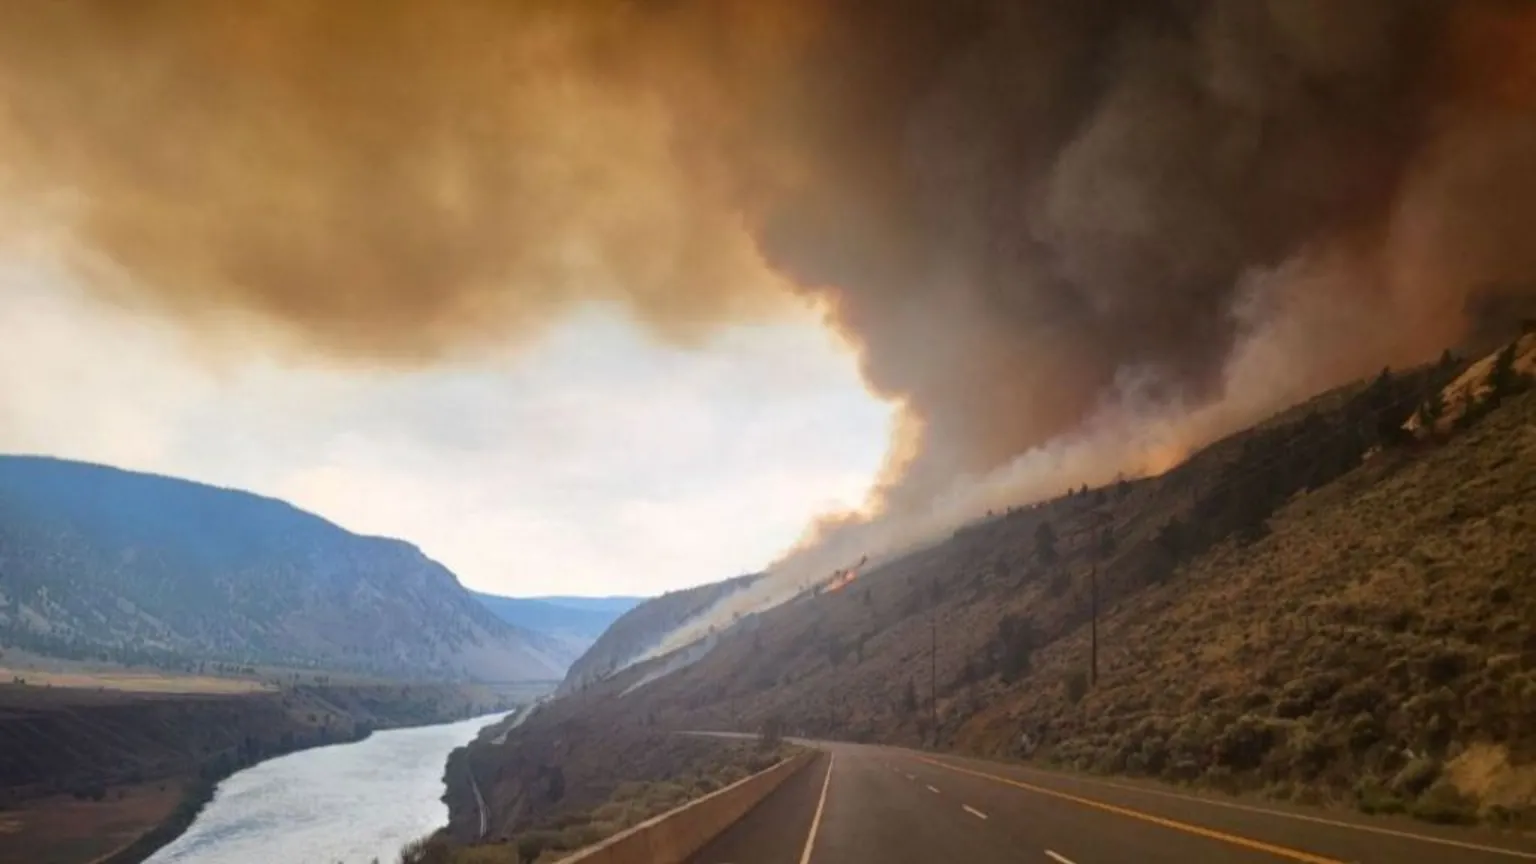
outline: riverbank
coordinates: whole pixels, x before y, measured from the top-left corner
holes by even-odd
[[[241,769],[298,750],[365,738],[377,729],[438,724],[505,710],[534,698],[545,687],[383,682],[309,685],[241,693],[150,693],[8,685],[0,686],[0,833],[5,839],[0,864],[137,864],[183,832],[210,798],[219,781]]]
[[[217,794],[184,834],[148,859],[147,864],[250,864],[264,861],[362,864],[373,861],[395,864],[404,845],[446,824],[448,813],[442,800],[444,765],[451,750],[464,744],[501,715],[489,715],[446,724],[378,731],[361,741],[324,747],[271,760],[239,772],[220,784]]]
[[[645,717],[626,717],[627,722],[599,725],[588,722],[579,711],[580,698],[554,699],[487,728],[448,757],[443,799],[449,810],[448,825],[411,847],[405,861],[443,861],[510,862],[538,860],[583,848],[654,816],[771,766],[793,751],[776,734],[745,740],[679,735],[652,726]]]

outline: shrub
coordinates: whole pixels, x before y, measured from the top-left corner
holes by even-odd
[[[1449,649],[1440,649],[1425,660],[1423,667],[1424,676],[1431,685],[1441,686],[1452,683],[1466,671],[1468,665],[1467,658],[1460,653]]]
[[[758,738],[758,748],[765,750],[777,750],[782,744],[783,721],[776,714],[765,719]]]
[[[562,839],[560,834],[546,830],[536,830],[523,833],[516,838],[516,846],[520,861],[524,864],[533,864],[546,849],[558,848]]]
[[[1430,787],[1440,777],[1441,767],[1434,759],[1418,758],[1411,761],[1398,772],[1389,784],[1392,791],[1405,797],[1416,797]]]
[[[432,835],[408,843],[402,850],[399,857],[399,864],[448,864],[451,860],[451,853],[447,842],[439,837]]]
[[[1036,640],[1034,630],[1030,622],[1016,615],[1008,614],[999,621],[997,629],[997,639],[1000,649],[1001,672],[1005,680],[1011,681],[1016,679],[1029,671]]]
[[[1235,721],[1222,732],[1216,743],[1216,763],[1238,770],[1249,770],[1257,768],[1261,765],[1265,756],[1277,742],[1279,730],[1271,721],[1253,714],[1246,714]]]
[[[1408,809],[1410,815],[1421,820],[1441,824],[1466,824],[1476,821],[1475,805],[1447,781],[1443,780],[1433,784]]]
[[[1140,751],[1128,760],[1128,767],[1154,776],[1162,773],[1167,762],[1168,756],[1168,749],[1166,741],[1161,736],[1150,736],[1142,740]]]
[[[1241,784],[1230,768],[1223,766],[1210,766],[1202,778],[1205,785],[1228,794],[1235,794],[1241,791]]]
[[[1379,780],[1373,777],[1362,778],[1355,786],[1354,792],[1357,809],[1367,814],[1392,814],[1404,812],[1405,808],[1403,800],[1389,791]]]
[[[1075,670],[1067,675],[1065,682],[1066,698],[1073,704],[1080,702],[1086,694],[1088,689],[1088,679],[1086,673],[1081,670]]]
[[[1357,754],[1362,753],[1381,740],[1383,732],[1380,722],[1371,714],[1362,712],[1356,715],[1350,722],[1348,730],[1348,743],[1351,750]]]
[[[1300,773],[1303,779],[1310,780],[1314,779],[1336,758],[1339,748],[1325,735],[1315,730],[1303,727],[1299,727],[1293,731],[1287,749],[1287,755],[1293,765]]]
[[[1343,688],[1334,697],[1332,703],[1334,712],[1339,715],[1354,715],[1373,711],[1388,700],[1379,686],[1367,681],[1362,681]]]

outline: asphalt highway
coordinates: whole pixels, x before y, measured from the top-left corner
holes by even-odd
[[[1039,864],[1447,864],[1513,864],[1536,861],[1536,840],[1510,834],[1423,826],[1416,823],[1247,804],[1236,800],[1187,795],[1152,785],[1081,778],[1012,765],[884,747],[803,741],[824,751],[818,761],[788,781],[692,859],[692,864],[901,864],[1035,862]]]

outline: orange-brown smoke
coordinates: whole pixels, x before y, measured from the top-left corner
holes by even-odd
[[[472,345],[524,336],[581,302],[616,302],[670,338],[689,339],[719,322],[768,316],[787,294],[815,298],[859,351],[866,381],[909,412],[880,495],[894,512],[927,507],[959,478],[1007,477],[1032,451],[1102,427],[1109,416],[1205,416],[1145,447],[1175,453],[1282,400],[1372,368],[1434,354],[1458,337],[1468,298],[1491,289],[1529,294],[1536,262],[1536,13],[1528,0],[516,0],[247,0],[79,0],[6,4],[0,11],[0,190],[71,232],[78,261],[121,276],[102,289],[200,324],[233,307],[318,353],[373,362],[422,362]],[[1148,464],[1097,431],[1091,474]]]
[[[782,292],[707,166],[683,153],[678,110],[714,112],[676,63],[672,40],[687,36],[627,2],[498,2],[494,0],[261,0],[231,4],[182,0],[5,4],[0,11],[0,189],[73,227],[80,262],[107,260],[126,274],[122,295],[203,324],[229,308],[254,312],[321,353],[417,363],[479,341],[521,337],[582,301],[615,301],[670,336],[688,338],[713,322],[768,313]],[[739,22],[765,32],[792,25],[744,12]]]

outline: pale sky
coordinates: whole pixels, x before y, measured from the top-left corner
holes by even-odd
[[[162,473],[282,498],[358,532],[403,538],[451,568],[469,588],[508,594],[651,594],[756,570],[793,543],[814,514],[860,504],[886,449],[892,409],[864,393],[852,354],[819,327],[811,313],[770,325],[729,328],[693,352],[659,345],[609,309],[582,309],[545,339],[516,352],[411,371],[387,372],[287,362],[259,351],[212,359],[167,322],[90,299],[58,271],[30,259],[0,259],[0,452],[46,454]]]

